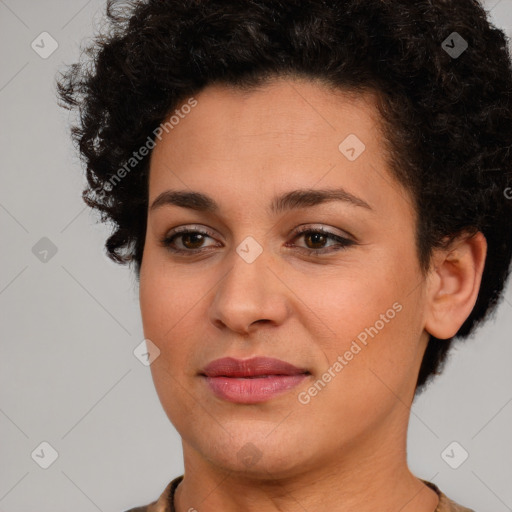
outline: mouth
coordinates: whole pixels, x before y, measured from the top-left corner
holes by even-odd
[[[312,374],[305,369],[297,367],[289,363],[275,358],[259,357],[243,360],[228,357],[212,361],[198,374],[204,378],[211,392],[220,399],[236,403],[252,404],[264,402],[293,388]]]

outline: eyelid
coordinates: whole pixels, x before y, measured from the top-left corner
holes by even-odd
[[[213,238],[218,236],[216,232],[207,227],[203,225],[195,224],[186,224],[188,225],[183,225],[172,229],[165,234],[163,238],[169,238],[175,235],[183,233],[187,233],[192,231],[194,232],[198,232],[202,234],[206,234]]]
[[[337,231],[331,231],[330,228],[326,230],[326,225],[324,224],[313,223],[313,224],[306,223],[294,228],[290,234],[290,236],[294,234],[302,234],[305,232],[314,231],[318,231],[336,237],[338,237],[353,241],[355,243],[357,242],[357,238],[349,232],[345,230],[341,230],[336,228],[331,228]]]
[[[189,224],[176,227],[165,233],[163,237],[160,240],[160,245],[171,252],[178,254],[182,253],[196,254],[202,250],[201,248],[196,250],[190,250],[175,248],[171,248],[171,239],[175,238],[182,234],[186,234],[191,232],[204,235],[216,240],[217,234],[202,225],[193,224]]]

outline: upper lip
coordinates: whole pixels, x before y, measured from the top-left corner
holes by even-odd
[[[266,357],[255,357],[248,359],[238,359],[230,357],[226,357],[212,361],[202,370],[201,374],[210,377],[253,377],[271,375],[290,375],[305,374],[309,373],[307,370],[299,368],[287,362],[278,359]]]

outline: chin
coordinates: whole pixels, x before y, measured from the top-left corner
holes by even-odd
[[[208,460],[210,464],[222,471],[244,475],[248,478],[266,481],[291,477],[303,472],[312,460],[320,455],[311,441],[312,436],[286,430],[276,431],[276,425],[265,422],[255,425],[254,421],[248,422],[233,421],[224,429],[218,424],[213,430],[210,425],[208,430],[200,428],[194,433],[192,425],[182,431],[183,439],[199,453],[201,458]],[[210,432],[208,436],[204,436],[206,431]]]
[[[239,477],[244,476],[249,479],[265,481],[273,481],[288,478],[295,476],[302,471],[304,461],[298,459],[296,451],[292,445],[286,452],[277,453],[270,447],[261,452],[253,443],[249,442],[241,446],[239,450],[228,453],[225,452],[221,453],[216,452],[207,454],[211,463],[220,469],[227,472],[237,474]]]

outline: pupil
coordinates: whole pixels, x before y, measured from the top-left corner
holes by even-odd
[[[203,237],[203,235],[196,233],[191,233],[193,234],[188,234],[184,235],[183,242],[186,247],[191,248],[196,248],[196,246],[200,247]],[[196,238],[196,245],[194,243],[194,238]],[[189,242],[192,240],[191,244]],[[192,245],[192,247],[189,246]]]
[[[324,245],[321,243],[325,241],[325,236],[319,233],[314,233],[307,235],[306,239],[313,239],[313,245],[317,244]]]

